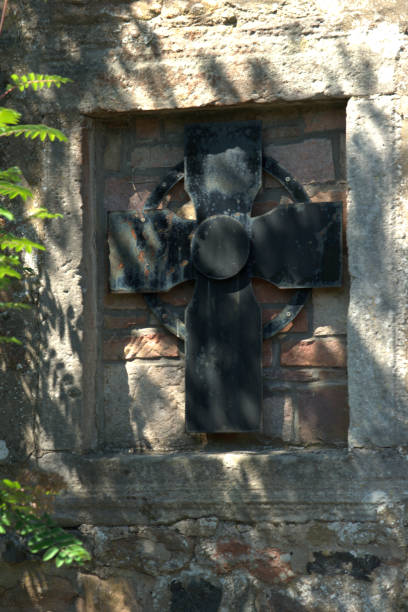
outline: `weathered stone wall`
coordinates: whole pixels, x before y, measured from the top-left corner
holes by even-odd
[[[5,65],[18,72],[33,70],[73,77],[74,85],[29,96],[17,93],[12,102],[26,114],[66,130],[70,144],[25,147],[21,164],[38,200],[64,215],[63,221],[29,230],[44,239],[49,252],[37,260],[41,282],[26,287],[36,306],[22,333],[28,338],[24,350],[5,354],[1,380],[1,472],[14,477],[27,467],[47,477],[57,473],[66,485],[55,509],[62,524],[81,532],[93,551],[93,561],[86,568],[61,571],[23,558],[11,542],[1,541],[0,610],[181,611],[193,609],[228,611],[403,611],[408,606],[406,537],[408,420],[407,375],[407,216],[408,24],[405,3],[395,0],[314,2],[231,0],[133,2],[12,0],[0,46]],[[180,153],[180,129],[184,121],[241,117],[264,118],[267,148],[301,180],[315,199],[341,199],[347,183],[347,244],[351,295],[347,321],[349,430],[345,441],[344,403],[329,395],[345,383],[342,354],[346,292],[315,292],[303,318],[266,349],[266,411],[269,430],[254,441],[235,437],[187,439],[181,428],[181,351],[149,315],[139,297],[113,297],[106,294],[105,213],[112,207],[139,208],[151,184]],[[4,147],[5,164],[22,158],[18,143]],[[267,310],[275,307],[275,297],[254,285]],[[267,184],[258,206],[278,197]],[[22,328],[21,319],[3,317],[9,329]],[[159,166],[145,161],[160,144]],[[174,308],[182,306],[187,294],[173,292]],[[173,205],[185,205],[181,193],[174,193]],[[322,365],[320,347],[327,351]]]

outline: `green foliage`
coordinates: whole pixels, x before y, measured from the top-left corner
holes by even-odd
[[[48,503],[43,498],[52,495],[51,491],[44,490],[40,487],[23,487],[19,482],[5,479],[0,482],[0,534],[6,534],[11,531],[23,539],[29,552],[34,555],[42,554],[42,560],[47,561],[54,559],[57,567],[74,563],[81,565],[90,560],[90,554],[84,547],[81,541],[63,529],[45,512],[38,510]]]
[[[16,215],[5,202],[8,200],[12,201],[19,197],[24,202],[33,197],[32,191],[24,183],[24,178],[22,172],[18,166],[14,166],[0,171],[0,246],[0,290],[5,290],[9,288],[11,281],[22,281],[27,271],[21,259],[21,255],[37,250],[45,250],[43,245],[16,234],[7,224],[16,223]],[[0,137],[23,136],[28,139],[34,139],[66,142],[67,138],[60,130],[40,124],[20,124],[21,114],[12,108],[0,107]],[[32,72],[26,75],[11,74],[10,83],[0,98],[3,98],[14,90],[23,91],[30,88],[36,91],[45,87],[49,88],[53,85],[59,88],[63,84],[72,80],[56,75],[45,75]],[[46,207],[40,207],[24,213],[25,219],[52,219],[63,216],[49,212]],[[28,306],[22,303],[7,300],[0,303],[0,311],[6,309],[21,309]],[[0,343],[21,343],[14,337],[0,336]]]
[[[34,139],[39,137],[42,142],[48,137],[52,141],[57,140],[65,142],[68,141],[66,137],[60,130],[40,124],[36,125],[30,125],[8,126],[0,127],[0,137],[5,136],[18,136],[23,135],[27,138]]]
[[[19,536],[24,542],[29,552],[34,555],[42,555],[43,562],[54,559],[57,567],[74,563],[81,565],[90,559],[90,555],[79,540],[59,526],[45,510],[47,506],[47,496],[51,495],[51,491],[43,491],[40,487],[22,486],[19,482],[6,479],[0,481],[0,536],[11,532]],[[21,255],[35,250],[45,250],[44,246],[23,236],[18,236],[9,229],[8,224],[16,223],[16,215],[4,203],[0,208],[0,290],[8,289],[12,280],[21,281],[28,270],[21,259]],[[27,138],[44,140],[48,137],[51,141],[57,140],[65,142],[67,138],[59,130],[42,125],[20,125],[21,114],[12,109],[0,107],[0,136],[19,136],[23,135]],[[23,184],[24,178],[18,165],[0,171],[0,199],[14,200],[19,197],[25,202],[32,197],[32,191]],[[5,96],[14,89],[24,90],[30,87],[35,90],[54,85],[58,87],[71,80],[54,75],[29,74],[21,76],[13,74],[11,78],[12,83],[0,98]],[[32,210],[25,214],[27,219],[51,219],[63,216],[49,212],[44,206]],[[3,299],[0,303],[0,311],[13,309],[22,310],[28,308],[27,304]],[[22,344],[15,336],[0,336],[0,343]]]
[[[26,75],[20,76],[16,74],[12,74],[10,78],[11,80],[6,89],[8,91],[15,89],[22,91],[31,87],[35,91],[44,87],[50,88],[53,84],[58,88],[63,84],[73,81],[71,79],[57,75],[50,75],[36,74],[31,72]]]

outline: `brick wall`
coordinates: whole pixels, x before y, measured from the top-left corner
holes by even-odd
[[[346,443],[348,424],[346,356],[347,277],[341,289],[313,290],[312,298],[293,322],[274,338],[264,342],[263,355],[264,377],[264,421],[262,435],[188,435],[184,433],[183,362],[183,344],[165,330],[147,308],[142,296],[110,294],[107,287],[107,255],[105,251],[101,267],[104,288],[101,345],[104,376],[101,398],[104,408],[101,423],[101,445],[105,448],[128,448],[135,451],[222,447],[245,448],[267,445],[341,445]],[[342,201],[346,208],[345,159],[345,105],[290,105],[267,110],[234,110],[219,112],[145,115],[113,121],[101,120],[97,121],[97,167],[104,170],[96,178],[100,222],[106,224],[106,212],[131,209],[141,211],[153,188],[169,169],[183,159],[183,128],[187,122],[262,119],[264,154],[274,157],[301,182],[313,201]],[[274,317],[288,301],[292,291],[277,289],[261,279],[254,279],[253,288],[262,309],[264,322]],[[262,214],[277,204],[290,201],[285,191],[270,177],[264,175],[263,186],[255,201],[253,215]],[[194,216],[194,210],[181,182],[170,192],[163,203],[184,217]],[[161,296],[181,315],[192,294],[193,283],[186,283]],[[100,251],[105,248],[106,225],[102,227]]]

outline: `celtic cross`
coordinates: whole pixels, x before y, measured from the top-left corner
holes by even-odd
[[[185,130],[185,165],[179,164],[154,191],[145,206],[143,216],[134,211],[109,213],[110,289],[114,292],[141,292],[166,327],[186,341],[186,428],[188,432],[236,432],[259,431],[261,427],[262,385],[262,339],[277,333],[293,319],[302,307],[310,288],[339,286],[341,282],[341,203],[311,203],[302,187],[273,159],[262,159],[261,123],[257,121],[190,125]],[[262,328],[260,308],[253,293],[251,282],[252,277],[262,278],[280,288],[301,288],[281,314]],[[262,169],[275,177],[288,192],[294,203],[280,205],[259,217],[250,217],[253,202],[261,186]],[[157,209],[162,197],[184,174],[185,189],[195,206],[196,220],[183,219],[169,209]],[[187,280],[195,280],[194,294],[186,310],[185,322],[176,318],[154,293],[167,290]]]

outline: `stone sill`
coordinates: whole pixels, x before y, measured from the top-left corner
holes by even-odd
[[[274,452],[188,453],[174,455],[140,456],[119,455],[113,457],[77,456],[66,453],[50,453],[38,460],[38,468],[59,474],[65,481],[67,492],[57,496],[56,510],[58,519],[66,525],[92,524],[96,525],[171,524],[181,519],[216,516],[224,520],[252,522],[280,520],[300,522],[310,520],[376,520],[379,507],[408,501],[408,456],[396,450],[333,450],[296,452],[278,451]]]

